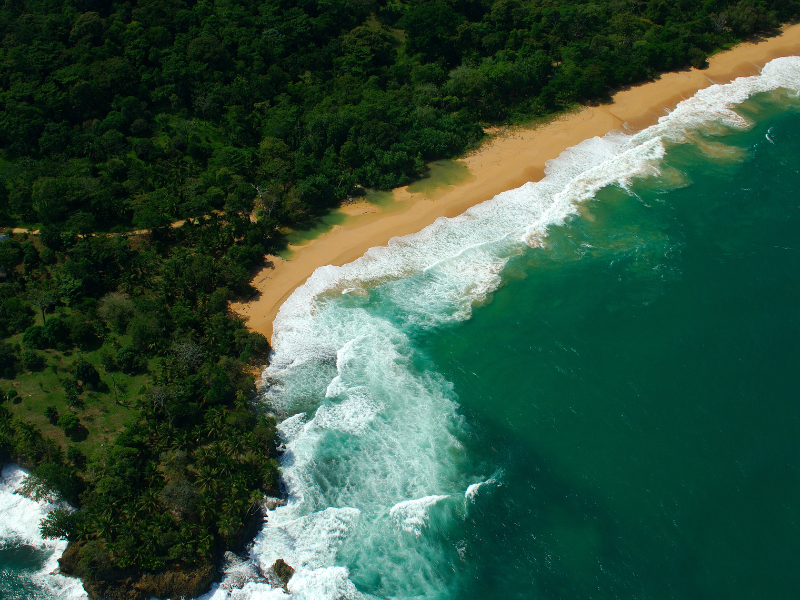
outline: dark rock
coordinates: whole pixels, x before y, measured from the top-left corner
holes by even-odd
[[[282,498],[271,497],[267,497],[265,501],[266,508],[271,511],[276,509],[279,506],[285,506],[287,503],[286,499]]]
[[[279,558],[274,563],[271,568],[272,571],[280,582],[282,583],[284,590],[288,592],[287,584],[295,572],[294,568],[287,564],[284,560]]]
[[[212,564],[208,563],[197,568],[183,571],[169,571],[153,575],[147,574],[143,575],[133,586],[144,593],[143,598],[149,598],[153,596],[161,598],[179,598],[184,597],[189,598],[196,597],[208,591],[216,575],[216,570]]]
[[[66,574],[77,573],[78,569],[78,562],[80,558],[80,544],[73,543],[68,545],[68,546],[58,561],[61,572]]]
[[[228,544],[228,549],[235,551],[243,550],[248,543],[256,536],[263,526],[267,519],[266,511],[264,510],[263,506],[259,505],[249,512],[245,518],[242,526],[233,537]]]
[[[152,597],[167,598],[196,597],[208,591],[218,571],[212,563],[208,562],[192,568],[177,568],[156,573],[144,572],[133,569],[113,569],[103,558],[105,553],[99,548],[93,548],[93,543],[71,543],[59,560],[61,574],[80,577],[90,600],[148,600]]]

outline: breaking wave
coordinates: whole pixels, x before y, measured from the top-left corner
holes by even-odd
[[[54,509],[62,505],[57,502],[35,501],[22,495],[20,490],[29,473],[15,464],[5,464],[2,469],[0,484],[0,548],[27,546],[48,552],[47,558],[41,569],[33,575],[33,583],[40,592],[39,599],[83,600],[88,598],[79,579],[58,575],[58,561],[67,546],[67,541],[43,539],[40,534],[39,527],[43,519]]]

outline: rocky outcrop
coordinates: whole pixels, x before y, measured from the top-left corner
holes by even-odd
[[[85,543],[72,543],[59,560],[60,571],[66,575],[81,577],[84,587],[91,600],[147,600],[152,597],[167,598],[196,597],[208,591],[217,574],[217,570],[211,562],[205,563],[192,568],[177,568],[155,573],[132,570],[124,570],[104,569],[102,564],[95,563],[92,569],[87,568],[85,560],[81,560],[81,550]]]
[[[289,565],[282,559],[277,559],[270,569],[282,586],[284,590],[288,592],[288,583],[295,571],[295,569]]]

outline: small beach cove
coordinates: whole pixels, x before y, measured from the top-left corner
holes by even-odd
[[[345,217],[315,238],[290,247],[289,259],[268,255],[268,264],[256,273],[252,283],[259,293],[250,300],[232,303],[233,310],[246,319],[249,328],[272,338],[273,322],[283,303],[317,268],[327,265],[340,266],[356,259],[373,247],[386,245],[390,239],[417,232],[441,217],[451,218],[503,192],[542,178],[547,162],[581,141],[619,129],[631,133],[652,125],[684,99],[711,85],[729,82],[737,77],[756,75],[767,62],[778,57],[800,54],[800,24],[785,27],[781,36],[744,43],[710,58],[708,69],[667,73],[657,80],[617,92],[609,104],[584,107],[557,117],[533,128],[506,128],[495,131],[476,152],[454,162],[468,166],[470,175],[459,184],[425,189],[425,179],[394,190],[394,201],[370,202],[363,200],[341,207],[337,212]]]

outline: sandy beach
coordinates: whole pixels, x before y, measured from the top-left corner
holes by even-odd
[[[586,107],[530,129],[514,128],[497,130],[477,151],[462,159],[472,174],[463,184],[443,189],[431,199],[420,193],[412,193],[406,186],[393,191],[398,204],[390,210],[383,210],[365,202],[352,204],[341,209],[353,218],[302,246],[291,247],[292,257],[288,260],[270,256],[268,265],[259,271],[252,282],[259,293],[249,301],[232,303],[233,310],[245,318],[250,328],[271,338],[273,321],[284,301],[320,266],[345,264],[359,257],[372,247],[386,245],[391,238],[410,234],[420,230],[440,217],[452,217],[502,192],[542,178],[546,161],[555,158],[566,149],[594,136],[601,136],[615,129],[633,132],[650,126],[682,100],[713,84],[726,83],[738,77],[758,74],[761,67],[774,58],[800,54],[800,23],[786,28],[781,36],[742,44],[709,59],[709,69],[667,73],[658,80],[615,93],[612,103],[594,107]]]

